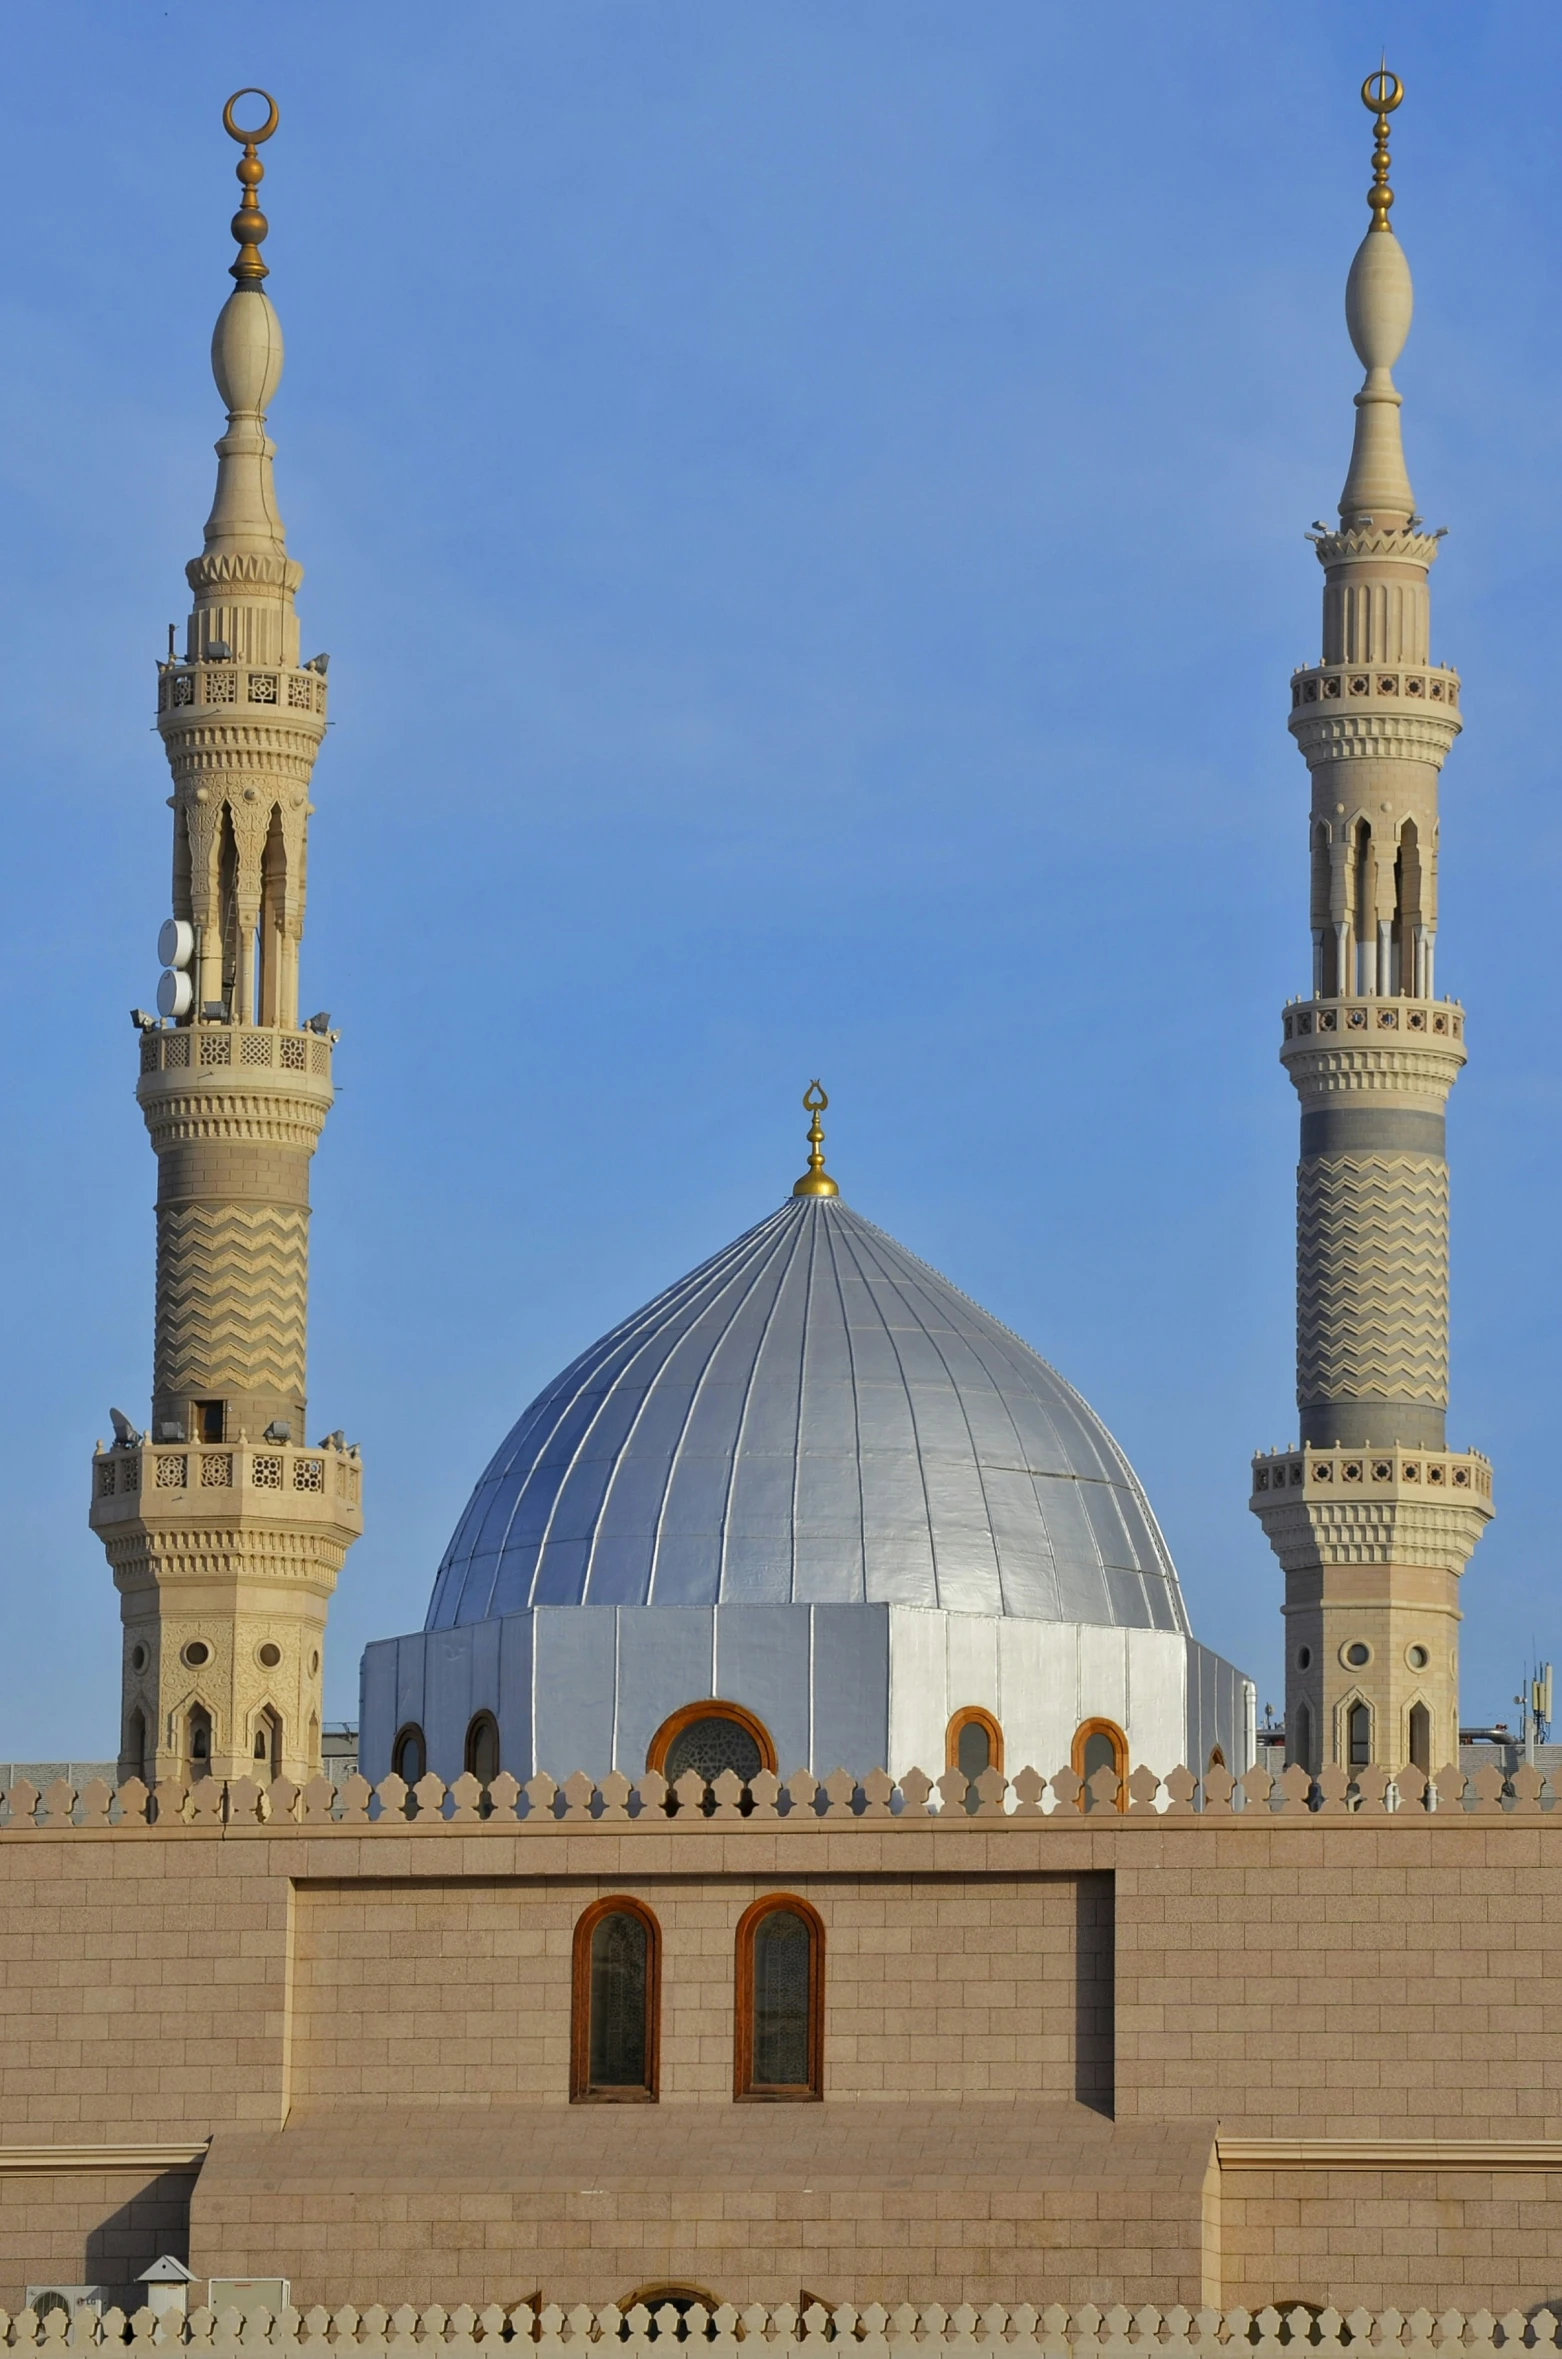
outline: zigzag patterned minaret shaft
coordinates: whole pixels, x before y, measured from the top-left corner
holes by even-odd
[[[336,1438],[311,1450],[305,1439],[309,1162],[332,1101],[332,1035],[323,1017],[299,1024],[298,978],[312,766],[326,727],[325,658],[301,665],[294,599],[303,571],[287,554],[264,418],[282,371],[281,327],[265,293],[257,147],[275,129],[276,108],[254,134],[236,127],[234,108],[253,91],[229,100],[224,126],[243,147],[236,283],[213,332],[212,367],[228,415],[203,553],[185,569],[193,595],[184,654],[159,665],[157,722],[173,774],[172,916],[164,929],[160,1021],[141,1016],[139,1100],[159,1163],[153,1405],[148,1437],[116,1414],[116,1442],[96,1455],[92,1514],[119,1587],[124,1635],[121,1776],[310,1776],[318,1769],[325,1611],[348,1547],[361,1529],[359,1458]]]
[[[1312,534],[1324,576],[1322,661],[1292,675],[1290,727],[1310,768],[1312,995],[1285,1010],[1282,1056],[1303,1108],[1297,1220],[1297,1446],[1255,1457],[1251,1503],[1285,1571],[1287,1752],[1306,1767],[1435,1767],[1458,1759],[1458,1579],[1492,1510],[1490,1466],[1478,1453],[1446,1450],[1449,1226],[1444,1104],[1465,1058],[1463,1007],[1434,993],[1439,772],[1460,726],[1458,675],[1429,661],[1429,573],[1439,538],[1424,531],[1406,476],[1392,368],[1408,335],[1413,300],[1408,265],[1389,221],[1387,120],[1403,93],[1386,69],[1362,88],[1377,121],[1371,225],[1352,264],[1345,303],[1350,337],[1366,372],[1338,528]]]

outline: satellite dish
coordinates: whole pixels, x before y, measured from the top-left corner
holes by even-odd
[[[160,963],[165,967],[182,969],[188,966],[193,955],[195,944],[194,928],[188,921],[171,918],[163,922],[158,939],[157,952]]]
[[[156,1003],[159,1014],[164,1017],[180,1018],[188,1013],[193,1003],[193,988],[189,975],[181,970],[167,969],[159,978],[156,995]]]

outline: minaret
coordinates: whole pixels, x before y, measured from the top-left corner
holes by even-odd
[[[1408,336],[1413,302],[1409,269],[1390,221],[1388,119],[1403,91],[1385,67],[1362,87],[1376,123],[1371,224],[1351,266],[1345,301],[1349,335],[1365,371],[1338,528],[1311,534],[1324,573],[1322,662],[1292,675],[1290,726],[1310,770],[1312,993],[1285,1010],[1281,1057],[1302,1103],[1297,1225],[1297,1446],[1255,1457],[1251,1503],[1285,1572],[1287,1756],[1307,1767],[1438,1767],[1458,1759],[1458,1579],[1492,1510],[1490,1464],[1477,1453],[1447,1450],[1448,1199],[1443,1110],[1465,1056],[1463,1007],[1434,993],[1439,769],[1460,728],[1458,675],[1429,661],[1429,572],[1440,536],[1425,532],[1406,475],[1392,367]]]
[[[104,1542],[121,1599],[123,1638],[121,1775],[307,1777],[319,1769],[322,1653],[327,1606],[348,1547],[361,1529],[359,1456],[336,1437],[305,1446],[308,1164],[333,1099],[329,1018],[298,1019],[310,774],[326,725],[326,657],[301,665],[294,598],[303,570],[287,555],[264,416],[282,372],[281,326],[263,287],[260,145],[276,130],[277,108],[265,92],[245,91],[228,101],[223,124],[242,149],[234,290],[217,318],[212,369],[228,415],[203,553],[185,568],[193,596],[183,656],[158,664],[157,720],[174,782],[171,916],[162,929],[158,1020],[139,1012],[139,1100],[159,1163],[153,1404],[147,1437],[116,1411],[114,1443],[95,1455],[91,1523]],[[264,99],[268,120],[246,133],[233,112],[242,99]]]

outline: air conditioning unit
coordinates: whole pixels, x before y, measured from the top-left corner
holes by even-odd
[[[226,2311],[235,2310],[246,2320],[261,2310],[269,2312],[274,2318],[291,2305],[290,2281],[285,2278],[212,2278],[208,2284],[207,2306],[219,2319]]]
[[[70,2319],[83,2312],[101,2313],[105,2307],[113,2305],[114,2289],[93,2285],[72,2284],[56,2285],[30,2285],[25,2288],[25,2304],[41,2319],[55,2312],[62,2312]]]

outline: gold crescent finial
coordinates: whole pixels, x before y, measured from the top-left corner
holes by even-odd
[[[269,93],[253,85],[235,92],[224,105],[222,120],[228,135],[244,148],[235,172],[244,193],[230,227],[241,251],[229,270],[239,288],[258,291],[268,273],[258,251],[270,228],[255,192],[265,173],[255,148],[273,135],[280,119],[277,104]],[[234,107],[247,95],[259,96],[267,103],[268,117],[261,127],[247,130],[234,121]]]
[[[816,1079],[810,1082],[802,1100],[803,1109],[812,1115],[808,1136],[810,1148],[807,1172],[794,1184],[793,1195],[799,1197],[836,1197],[839,1193],[837,1183],[825,1173],[822,1143],[824,1135],[818,1116],[828,1107],[829,1100],[820,1082]]]
[[[1379,68],[1367,77],[1360,90],[1363,103],[1376,117],[1372,188],[1367,193],[1367,201],[1372,211],[1373,230],[1390,230],[1389,211],[1395,201],[1388,183],[1390,153],[1388,145],[1388,117],[1401,103],[1404,93],[1401,80],[1386,68],[1386,58]]]

